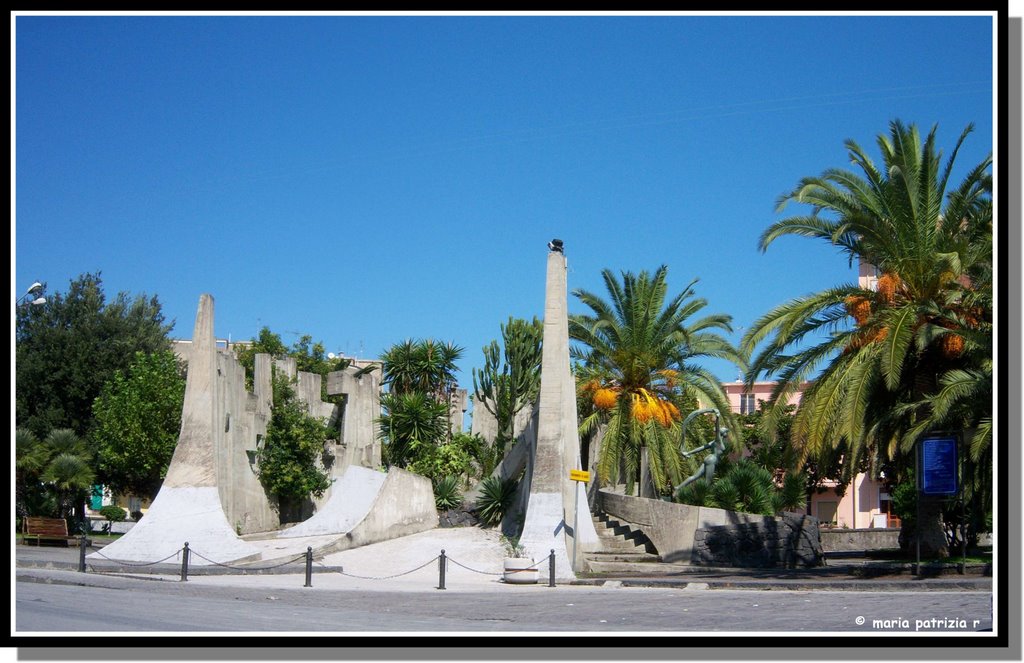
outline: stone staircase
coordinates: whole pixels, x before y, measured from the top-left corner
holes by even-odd
[[[636,576],[664,575],[683,572],[690,567],[684,565],[663,563],[654,545],[638,526],[618,520],[605,514],[597,514],[593,518],[601,549],[585,554],[585,569],[587,575]]]

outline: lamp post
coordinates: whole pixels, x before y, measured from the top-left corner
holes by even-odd
[[[35,281],[29,288],[24,295],[17,299],[15,305],[18,306],[29,306],[46,304],[47,299],[41,295],[43,288],[42,282]],[[31,299],[37,291],[40,294],[33,299]]]

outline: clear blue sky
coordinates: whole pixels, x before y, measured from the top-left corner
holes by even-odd
[[[108,297],[120,291],[158,295],[175,337],[190,338],[200,293],[215,296],[216,335],[244,341],[266,324],[289,344],[307,333],[335,352],[372,358],[403,338],[438,338],[464,346],[461,385],[471,388],[470,370],[483,364],[481,349],[509,316],[542,317],[547,240],[563,238],[570,267],[568,286],[603,292],[600,270],[652,270],[667,263],[672,294],[698,276],[697,293],[741,329],[784,300],[857,278],[837,250],[812,240],[785,238],[761,254],[758,235],[777,218],[775,200],[805,176],[848,165],[843,140],[853,138],[876,156],[875,139],[895,117],[927,130],[937,122],[939,143],[948,155],[965,124],[977,125],[957,159],[960,175],[993,149],[993,18],[989,16],[604,17],[19,16],[15,19],[15,153],[12,294],[16,298],[36,279],[61,293],[81,273],[101,271]],[[736,369],[719,361],[708,365],[722,380],[736,380]],[[585,311],[570,295],[570,313]]]

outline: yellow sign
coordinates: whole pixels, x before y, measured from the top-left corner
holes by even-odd
[[[570,470],[570,480],[576,481],[589,482],[590,478],[590,474],[588,471],[578,470]]]

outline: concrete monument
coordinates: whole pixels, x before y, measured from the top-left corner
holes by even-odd
[[[582,565],[583,553],[599,548],[599,544],[588,503],[585,484],[570,480],[570,469],[582,469],[579,451],[575,382],[570,370],[567,303],[567,265],[561,240],[553,240],[549,245],[547,264],[543,337],[541,385],[539,398],[537,433],[530,470],[527,474],[529,485],[528,501],[520,543],[532,558],[539,560],[547,557],[552,549],[556,552],[556,578],[571,579]]]
[[[197,565],[259,559],[260,551],[237,536],[223,508],[218,487],[225,479],[217,470],[217,453],[212,432],[224,427],[223,398],[218,398],[217,355],[213,332],[213,297],[204,294],[200,299],[190,355],[179,439],[164,481],[146,516],[125,535],[104,548],[102,558],[155,562],[172,555],[187,541],[195,554],[190,562]]]
[[[363,365],[328,374],[328,393],[347,395],[344,409],[320,400],[321,376],[296,370],[295,359],[273,360],[266,354],[255,355],[252,393],[245,389],[245,371],[229,348],[218,348],[215,339],[213,297],[205,293],[200,300],[192,342],[188,347],[188,371],[179,440],[162,486],[146,516],[122,538],[89,557],[141,562],[163,560],[189,542],[192,565],[250,561],[267,558],[262,549],[241,538],[242,533],[275,538],[281,525],[278,506],[259,481],[257,463],[271,414],[273,365],[296,380],[295,391],[313,415],[340,426],[339,439],[324,451],[334,459],[329,465],[332,486],[310,506],[316,514],[300,529],[292,528],[289,537],[335,535],[339,541],[317,542],[317,549],[336,549],[375,542],[433,528],[438,524],[430,480],[398,469],[386,475],[380,471],[380,444],[376,419],[379,415],[379,374]]]

